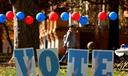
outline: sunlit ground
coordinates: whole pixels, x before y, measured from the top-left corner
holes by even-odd
[[[0,67],[0,76],[16,76],[16,68],[14,67]],[[114,70],[114,71],[113,75],[116,76],[128,76],[128,71],[118,71],[116,67]],[[61,66],[60,72],[60,76],[66,76],[66,72],[67,72],[66,66]],[[89,66],[88,72],[88,76],[92,76],[91,73],[92,75],[91,71],[91,68]],[[36,71],[36,75],[39,76],[39,72],[38,74],[39,70],[37,68]]]

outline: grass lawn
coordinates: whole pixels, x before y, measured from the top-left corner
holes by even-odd
[[[16,76],[16,68],[14,67],[0,67],[0,76]],[[127,72],[123,71],[117,71],[116,67],[114,70],[113,76],[128,76],[128,70]],[[60,76],[66,76],[66,70],[67,72],[66,67],[67,66],[61,66],[60,72]],[[92,76],[91,73],[91,68],[89,68],[88,71],[88,76]],[[36,71],[38,72],[37,69]],[[37,76],[38,76],[38,75],[37,74]]]
[[[128,71],[118,71],[117,68],[114,68],[114,71],[113,76],[128,76]],[[66,76],[66,70],[65,69],[61,69],[60,76]],[[88,71],[88,76],[92,76],[91,68],[89,66]],[[64,67],[66,66],[61,66]]]

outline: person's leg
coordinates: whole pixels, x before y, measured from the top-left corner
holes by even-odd
[[[68,53],[68,51],[66,51],[66,52],[60,60],[59,62],[63,62],[67,57]]]

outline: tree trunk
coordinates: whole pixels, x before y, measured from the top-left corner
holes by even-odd
[[[109,46],[108,44],[109,48],[110,49],[115,49],[119,48],[119,20],[117,17],[117,20],[112,21],[111,19],[109,22]],[[119,5],[119,0],[109,0],[109,10],[112,11],[116,12],[118,16],[118,11],[119,7],[118,9]]]
[[[34,49],[35,57],[36,55],[36,49],[40,48],[39,47],[39,26],[37,22],[38,21],[35,21],[30,25],[25,24],[24,21],[25,20],[19,21],[17,20],[15,16],[14,21],[14,49],[17,48],[26,48],[33,47]],[[31,0],[16,0],[16,2],[13,6],[12,4],[13,10],[13,11],[15,14],[16,16],[16,13],[20,11],[24,12],[25,16],[25,17],[29,15],[33,17],[33,19],[36,15],[38,11],[37,9],[37,5]]]
[[[15,42],[14,43],[15,47],[13,48],[21,48],[30,47],[34,47],[35,49],[39,48],[39,29],[38,24],[35,20],[33,24],[29,25],[26,24],[22,21],[17,21],[15,18],[14,25],[14,38]],[[38,11],[36,7],[37,7],[32,1],[24,0],[17,0],[17,1],[14,6],[13,10],[16,12],[23,11],[25,14],[26,17],[28,15],[33,16],[33,18],[35,17]]]
[[[11,54],[13,51],[13,45],[9,36],[9,30],[7,26],[5,25],[7,24],[3,24],[3,26],[6,32],[6,39],[7,39],[9,44],[11,48]]]
[[[2,25],[0,25],[0,53],[3,53],[3,47],[2,36],[3,30],[2,29]]]

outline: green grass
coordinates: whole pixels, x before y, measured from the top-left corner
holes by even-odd
[[[0,76],[16,76],[16,68],[12,67],[0,67]],[[113,76],[128,76],[128,72],[122,71],[117,71],[116,67],[114,70]],[[60,67],[64,69],[60,69],[60,76],[66,76],[66,71],[67,73],[66,66],[62,66]],[[91,68],[89,68],[88,71],[88,76],[92,76]],[[37,69],[36,71],[38,72]]]
[[[0,67],[0,76],[16,76],[16,69],[12,67]]]
[[[117,68],[114,68],[114,71],[113,76],[128,76],[128,71],[118,71]],[[61,69],[60,74],[60,76],[66,76],[66,69]],[[90,67],[88,69],[88,76],[92,76],[92,71]],[[63,66],[61,67],[65,67],[67,66]]]

